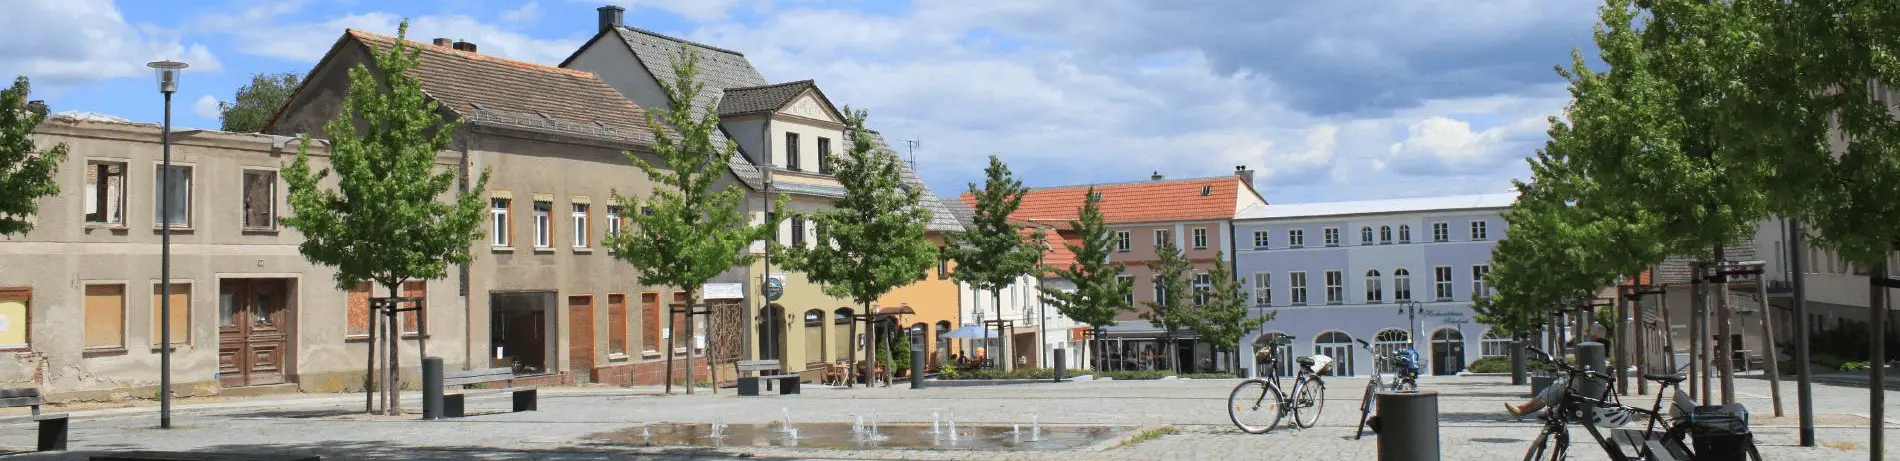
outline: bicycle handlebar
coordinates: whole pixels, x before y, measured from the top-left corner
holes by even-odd
[[[1579,369],[1553,357],[1549,354],[1533,346],[1527,346],[1526,349],[1534,354],[1533,359],[1541,362],[1550,364],[1569,375],[1579,375],[1593,380],[1607,383],[1612,380],[1611,376],[1595,370]]]

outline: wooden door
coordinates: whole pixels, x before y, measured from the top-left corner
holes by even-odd
[[[223,386],[232,387],[286,383],[285,362],[289,336],[287,298],[284,281],[277,279],[228,279],[220,282],[219,344],[220,360],[220,381]]]
[[[595,330],[593,298],[590,296],[569,296],[570,315],[569,348],[570,369],[578,379],[584,380],[590,376],[595,364]]]

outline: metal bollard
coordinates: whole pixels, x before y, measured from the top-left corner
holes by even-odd
[[[1604,344],[1597,342],[1582,342],[1577,345],[1577,367],[1586,370],[1591,370],[1608,375],[1614,375],[1606,369],[1606,348]],[[1600,396],[1605,389],[1605,384],[1594,380],[1587,379],[1578,383],[1577,389],[1584,395],[1594,398]]]
[[[911,354],[910,389],[920,389],[924,388],[923,371],[926,367],[922,342],[917,342],[912,345]]]
[[[1382,391],[1376,394],[1376,404],[1381,422],[1378,437],[1377,460],[1382,461],[1438,461],[1440,457],[1438,394],[1436,390],[1422,390],[1415,392],[1394,393]]]
[[[442,418],[443,410],[443,360],[439,357],[424,357],[422,365],[423,420],[436,420]]]
[[[1064,380],[1066,376],[1066,351],[1058,348],[1053,350],[1053,381],[1060,382]]]
[[[1522,340],[1514,339],[1509,342],[1510,352],[1511,380],[1511,385],[1524,385],[1526,377],[1525,346]]]

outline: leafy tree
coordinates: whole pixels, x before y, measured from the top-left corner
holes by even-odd
[[[284,225],[298,230],[304,239],[298,250],[313,263],[336,268],[337,288],[346,290],[368,281],[386,288],[393,297],[404,280],[444,278],[448,265],[470,263],[470,243],[481,236],[485,204],[478,194],[462,190],[450,202],[438,199],[455,188],[456,170],[436,166],[437,153],[450,148],[462,122],[442,119],[437,105],[423,93],[419,81],[407,72],[418,65],[418,49],[399,38],[390,49],[374,52],[375,71],[362,64],[350,69],[348,92],[338,115],[324,126],[330,142],[329,168],[312,171],[307,136],[294,160],[283,169],[292,213],[282,219]],[[391,385],[391,414],[399,413],[399,386]],[[483,191],[489,175],[485,170],[469,191]],[[334,170],[335,188],[325,186]],[[406,35],[407,20],[399,28],[399,37]]]
[[[1020,180],[1014,178],[1004,163],[993,154],[985,171],[987,179],[980,190],[975,182],[968,185],[969,192],[976,200],[973,219],[974,229],[952,235],[950,239],[956,243],[945,248],[945,255],[959,263],[953,278],[977,289],[991,291],[997,319],[1002,319],[1000,290],[1015,283],[1022,277],[1035,271],[1038,258],[1041,254],[1040,235],[1025,239],[1023,227],[1011,221],[1010,217],[1019,207],[1028,190]],[[1005,333],[998,324],[998,337],[1003,338]],[[1009,368],[1009,360],[1002,360],[1003,368]],[[997,356],[1007,357],[1006,352]]]
[[[1176,372],[1180,371],[1175,339],[1182,327],[1191,327],[1195,322],[1196,306],[1191,302],[1197,300],[1188,280],[1194,268],[1183,252],[1175,245],[1172,239],[1164,239],[1156,248],[1158,258],[1147,266],[1153,271],[1156,285],[1159,292],[1156,300],[1143,303],[1149,308],[1141,317],[1148,320],[1155,326],[1161,328],[1170,369]]]
[[[1090,325],[1095,333],[1097,347],[1094,363],[1099,371],[1103,369],[1102,362],[1104,342],[1099,339],[1105,327],[1116,325],[1120,312],[1134,310],[1128,301],[1132,288],[1131,284],[1119,278],[1126,267],[1121,263],[1110,263],[1109,258],[1113,250],[1114,241],[1099,207],[1100,199],[1092,186],[1086,193],[1084,205],[1079,209],[1077,219],[1070,221],[1070,234],[1074,235],[1064,247],[1075,256],[1076,261],[1067,267],[1051,271],[1052,275],[1070,281],[1074,286],[1073,292],[1046,286],[1039,287],[1044,301],[1054,306],[1059,313],[1077,322]]]
[[[758,257],[747,250],[750,243],[772,238],[779,222],[769,215],[766,222],[752,225],[741,209],[747,194],[739,187],[718,184],[728,170],[728,160],[737,143],[728,140],[722,145],[713,141],[721,126],[716,108],[691,106],[705,85],[698,78],[698,54],[683,46],[672,62],[675,81],[660,83],[672,110],[654,109],[647,113],[646,122],[656,135],[652,150],[662,163],[658,166],[632,151],[623,153],[657,187],[644,201],[640,197],[615,193],[614,201],[621,210],[652,210],[648,212],[621,213],[626,223],[602,241],[615,257],[631,265],[641,286],[670,286],[687,293],[687,305],[699,304],[702,285],[732,267],[749,265]],[[785,197],[779,196],[774,209],[784,209]]]
[[[62,142],[44,151],[39,150],[30,135],[47,116],[47,109],[43,106],[28,105],[30,85],[27,77],[21,76],[16,78],[12,86],[0,92],[0,191],[8,191],[0,194],[0,236],[26,233],[34,227],[31,217],[38,212],[37,200],[43,197],[59,195],[59,189],[55,174],[58,166],[66,158],[67,148]]]
[[[873,313],[872,303],[892,290],[922,279],[939,258],[938,249],[926,239],[926,226],[931,218],[928,210],[921,206],[921,192],[903,183],[898,157],[891,151],[873,148],[872,135],[864,129],[865,112],[846,107],[847,137],[852,147],[843,155],[832,158],[832,172],[845,190],[844,196],[833,203],[833,209],[816,213],[811,218],[817,230],[816,246],[787,249],[784,253],[784,267],[805,273],[811,281],[821,284],[827,295],[854,300],[860,307],[859,312]],[[871,341],[869,357],[876,357],[876,341]]]
[[[1217,253],[1214,267],[1210,273],[1213,285],[1207,294],[1208,301],[1193,308],[1192,327],[1202,340],[1219,347],[1237,351],[1242,336],[1256,330],[1276,316],[1271,310],[1260,316],[1248,316],[1249,299],[1221,254]],[[1240,370],[1239,358],[1236,353],[1232,358],[1231,369]]]
[[[263,129],[266,122],[295,92],[301,80],[301,74],[294,72],[284,72],[275,74],[259,73],[253,75],[250,83],[238,89],[233,102],[219,102],[221,129],[225,131],[238,132],[257,132]]]

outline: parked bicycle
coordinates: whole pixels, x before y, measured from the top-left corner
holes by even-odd
[[[1746,435],[1745,412],[1741,412],[1739,423],[1735,422],[1734,410],[1722,406],[1697,407],[1680,391],[1681,375],[1645,374],[1643,378],[1663,384],[1651,408],[1645,409],[1622,405],[1616,396],[1613,379],[1598,371],[1580,369],[1558,360],[1533,346],[1528,349],[1532,359],[1552,367],[1565,374],[1566,379],[1550,385],[1560,386],[1561,398],[1554,404],[1546,406],[1540,416],[1544,421],[1544,429],[1534,440],[1523,459],[1527,461],[1557,461],[1567,459],[1570,446],[1568,424],[1581,424],[1612,461],[1673,461],[1739,460],[1744,452],[1749,460],[1758,461],[1762,459],[1751,438],[1727,439],[1697,456],[1686,441],[1689,434],[1699,426],[1703,428],[1726,424],[1740,424],[1739,433]],[[1649,417],[1647,427],[1640,431],[1618,428],[1629,423],[1632,415]],[[1579,388],[1585,380],[1602,386],[1602,392],[1594,397],[1579,394]],[[1673,397],[1671,410],[1665,413],[1662,406],[1665,396]],[[1696,415],[1709,415],[1702,421],[1695,421]],[[1704,433],[1696,437],[1722,435]],[[1718,449],[1736,453],[1715,453]],[[1601,428],[1611,430],[1607,436]]]
[[[1375,434],[1379,432],[1380,420],[1374,413],[1376,404],[1374,397],[1377,391],[1384,390],[1395,392],[1415,392],[1420,369],[1416,351],[1409,348],[1397,350],[1390,353],[1382,354],[1362,339],[1354,339],[1365,349],[1372,352],[1374,368],[1362,398],[1361,415],[1354,439],[1359,440],[1369,426]],[[1388,381],[1383,377],[1388,369],[1395,370],[1394,377]]]
[[[1278,359],[1270,350],[1293,340],[1292,336],[1283,336],[1280,344],[1271,345],[1264,360],[1256,362],[1265,364],[1266,377],[1257,376],[1240,382],[1230,394],[1228,408],[1231,421],[1243,431],[1252,434],[1264,434],[1274,430],[1289,413],[1294,416],[1294,424],[1302,428],[1309,428],[1317,424],[1324,402],[1324,383],[1320,375],[1331,368],[1333,360],[1323,355],[1303,356],[1295,358],[1299,370],[1290,392],[1282,392],[1278,371]]]

